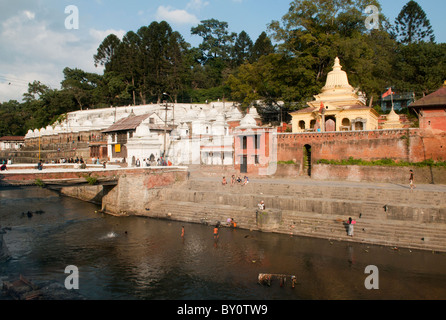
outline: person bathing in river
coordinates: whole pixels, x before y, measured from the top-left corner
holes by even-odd
[[[219,236],[219,225],[217,224],[214,228],[214,240],[217,240]]]
[[[348,221],[348,236],[354,237],[353,236],[354,230],[354,226],[356,223],[357,222],[350,217]]]

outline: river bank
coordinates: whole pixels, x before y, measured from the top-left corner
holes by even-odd
[[[319,239],[237,229],[221,228],[217,243],[213,237],[213,226],[131,216],[122,218],[99,213],[100,207],[74,198],[62,196],[45,188],[31,187],[15,188],[1,189],[0,204],[2,208],[0,215],[3,227],[10,228],[3,237],[12,259],[0,263],[0,284],[18,279],[21,275],[36,284],[57,283],[63,286],[67,275],[63,272],[67,266],[76,265],[79,270],[79,294],[89,300],[243,300],[353,300],[444,299],[446,295],[446,254],[426,251],[401,249],[340,241]],[[258,285],[259,273],[296,275],[298,281],[294,289],[288,281],[286,286],[281,287],[279,281],[273,281],[271,287]],[[369,264],[379,267],[379,290],[369,290],[363,285],[367,275],[364,271]],[[44,214],[24,218],[21,213],[31,209],[44,211]],[[182,226],[185,226],[185,236],[181,236]],[[9,298],[0,296],[0,300]]]
[[[165,176],[153,176],[151,181],[157,181],[156,185],[148,183],[148,175],[137,177],[133,176],[121,177],[117,186],[88,186],[62,189],[63,194],[101,204],[103,211],[116,216],[138,216],[188,222],[208,225],[223,224],[232,217],[237,223],[237,228],[249,230],[344,241],[381,245],[393,248],[404,248],[446,252],[446,186],[421,184],[412,192],[406,184],[388,183],[373,183],[338,181],[321,181],[299,178],[286,179],[280,178],[251,179],[248,185],[222,185],[220,176],[192,175],[188,178],[169,171]],[[353,238],[347,235],[346,222],[350,216],[357,221]],[[258,215],[256,211],[258,202],[264,200],[267,210]]]

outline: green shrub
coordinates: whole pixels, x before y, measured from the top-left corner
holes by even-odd
[[[435,162],[434,160],[430,159],[421,162],[415,163],[404,161],[400,161],[396,162],[395,160],[386,158],[378,160],[371,161],[367,161],[360,159],[355,159],[351,157],[347,160],[331,160],[321,159],[316,162],[317,164],[338,165],[347,165],[370,166],[374,166],[407,167],[446,167],[446,161],[439,161]]]

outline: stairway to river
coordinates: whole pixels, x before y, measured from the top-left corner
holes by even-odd
[[[380,184],[314,181],[310,179],[253,179],[245,186],[239,184],[233,185],[222,185],[220,176],[208,176],[197,174],[191,174],[190,179],[182,184],[163,190],[159,200],[150,204],[150,210],[145,214],[152,217],[212,225],[220,222],[224,225],[228,218],[233,218],[237,223],[237,227],[250,230],[273,232],[297,236],[304,236],[328,239],[332,241],[350,241],[401,248],[419,249],[446,252],[446,186],[420,186],[412,192],[407,186],[394,184]],[[258,203],[263,200],[267,208],[280,212],[279,223],[271,227],[259,226],[256,212]],[[347,235],[347,221],[350,216],[357,221],[353,238]]]

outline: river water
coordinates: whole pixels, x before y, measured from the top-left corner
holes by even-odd
[[[99,206],[63,196],[45,189],[31,187],[18,189],[0,189],[0,226],[8,228],[3,240],[10,254],[10,260],[0,262],[0,281],[15,280],[21,275],[37,283],[51,281],[63,284],[68,274],[64,273],[66,266],[73,265],[79,269],[79,293],[89,300],[294,300],[395,299],[446,299],[446,254],[403,249],[395,250],[385,247],[288,236],[222,228],[217,242],[213,237],[213,227],[137,217],[119,218],[98,213]],[[288,281],[284,287],[274,280],[269,287],[257,284],[258,273],[296,275],[297,283],[293,289]],[[368,265],[375,265],[380,273],[371,273],[375,278],[371,280],[365,270]],[[365,282],[372,283],[380,288],[369,290],[365,287]],[[28,218],[27,211],[43,211]],[[185,237],[181,237],[181,226],[185,226]]]

